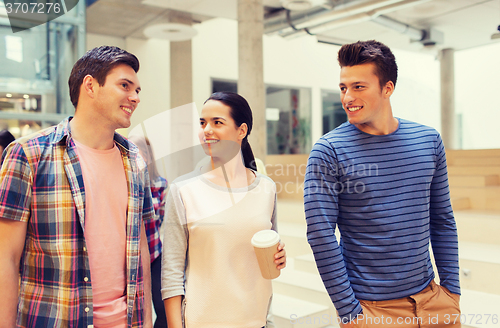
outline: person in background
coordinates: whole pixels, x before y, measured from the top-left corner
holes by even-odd
[[[139,61],[135,55],[116,47],[102,46],[90,50],[74,64],[69,80],[70,97],[76,113],[57,125],[11,143],[4,152],[4,162],[0,171],[0,291],[0,328],[24,327],[48,327],[53,328],[78,327],[151,328],[152,324],[149,250],[143,222],[150,222],[154,214],[148,175],[144,162],[138,155],[138,149],[114,131],[131,125],[131,117],[139,103],[140,84],[137,76]]]
[[[15,140],[15,137],[7,130],[4,130],[0,131],[0,155],[2,154],[5,148],[7,148],[8,145]]]
[[[397,67],[394,55],[388,47],[379,42],[372,40],[343,45],[339,51],[341,101],[349,121],[327,133],[316,142],[309,156],[304,185],[304,199],[308,238],[323,282],[338,313],[341,327],[460,327],[460,294],[457,229],[450,200],[445,150],[441,137],[435,129],[402,119],[393,116],[390,100],[395,88],[397,77]],[[435,276],[430,254],[431,243],[440,283],[434,282]],[[335,235],[337,225],[341,236],[339,244]]]
[[[153,219],[145,223],[146,233],[148,240],[151,264],[151,277],[152,297],[156,318],[153,328],[167,328],[166,316],[163,301],[161,295],[161,260],[162,244],[160,238],[161,234],[160,229],[164,218],[165,210],[165,204],[167,188],[168,184],[166,179],[160,176],[156,166],[156,162],[153,149],[148,138],[142,137],[132,136],[128,139],[133,142],[139,149],[140,154],[146,162],[151,183],[151,192],[155,214]]]

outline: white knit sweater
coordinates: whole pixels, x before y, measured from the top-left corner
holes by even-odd
[[[202,176],[198,171],[179,178],[172,183],[167,199],[162,269],[162,299],[185,294],[185,324],[187,328],[221,328],[253,328],[265,326],[269,303],[272,293],[271,281],[262,278],[254,251],[250,241],[255,232],[265,229],[276,229],[276,187],[273,181],[267,177],[256,173],[256,179],[249,187],[230,189],[214,184]]]

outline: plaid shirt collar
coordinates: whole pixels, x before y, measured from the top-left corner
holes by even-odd
[[[67,145],[68,136],[71,136],[71,132],[70,121],[74,118],[70,116],[63,120],[56,126],[54,139],[53,139],[52,143],[55,144],[62,142],[66,142]],[[123,150],[130,154],[130,155],[134,160],[139,153],[138,147],[119,134],[115,132],[114,135],[114,140],[117,145]]]

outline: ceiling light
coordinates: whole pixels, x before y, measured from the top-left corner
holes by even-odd
[[[28,99],[30,96],[28,94],[24,94],[23,97],[24,99]]]
[[[12,94],[11,93],[7,93],[6,96],[8,98],[12,97]]]
[[[325,3],[325,0],[281,0],[281,4],[284,8],[289,10],[292,11],[302,11],[321,5]]]
[[[149,38],[156,39],[165,39],[171,41],[184,41],[192,39],[197,33],[196,29],[189,25],[176,23],[166,23],[164,24],[160,24],[152,25],[144,29],[144,35]]]
[[[301,11],[309,9],[313,6],[310,0],[282,0],[281,3],[283,7],[289,10],[294,11]]]

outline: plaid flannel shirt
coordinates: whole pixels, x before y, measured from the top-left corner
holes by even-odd
[[[4,155],[4,162],[0,171],[0,217],[28,223],[25,245],[20,266],[21,280],[17,319],[17,327],[93,327],[93,300],[89,262],[84,235],[85,205],[85,192],[81,167],[78,159],[74,142],[71,136],[68,118],[57,125],[29,137],[22,138],[10,145]],[[143,220],[148,221],[153,215],[149,178],[143,161],[137,160],[138,148],[116,133],[114,139],[122,155],[128,187],[127,236],[126,245],[127,317],[128,327],[143,327],[144,292],[140,242],[140,228]]]
[[[153,205],[155,213],[154,218],[146,222],[145,221],[145,226],[146,232],[148,239],[148,243],[150,255],[150,259],[151,263],[157,258],[159,257],[162,251],[162,244],[160,238],[160,228],[164,218],[165,210],[165,204],[166,198],[165,196],[168,183],[166,179],[159,176],[155,181],[151,181],[151,190]]]

